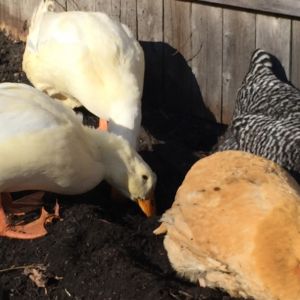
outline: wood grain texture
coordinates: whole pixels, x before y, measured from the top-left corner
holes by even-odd
[[[95,10],[98,11],[104,12],[110,16],[111,17],[117,20],[120,20],[121,12],[121,0],[95,0]]]
[[[0,0],[0,24],[4,24],[6,22],[6,18],[7,12],[6,14],[7,8],[7,3],[8,5],[7,1],[4,0]]]
[[[16,10],[12,16],[11,16],[9,11],[10,9],[9,4],[10,4],[9,2],[4,0],[0,0],[0,24],[1,30],[8,32],[11,30],[10,28],[12,25],[14,18],[16,21],[14,22],[17,22],[18,15]],[[17,24],[14,25],[17,26]]]
[[[287,77],[289,78],[290,70],[290,61],[291,39],[291,20],[282,18],[278,18],[269,16],[261,15],[257,15],[256,20],[256,48],[261,48],[269,52],[277,57],[280,61],[285,69]]]
[[[146,0],[138,0],[137,5],[137,10],[138,32],[138,38],[142,40],[145,39],[149,41],[163,41],[163,0],[154,0],[150,1]]]
[[[192,55],[191,46],[192,46],[191,29],[191,3],[185,2],[181,2],[170,0],[164,0],[164,71],[165,103],[169,111],[177,112],[181,111],[183,115],[190,113],[194,109],[193,104],[193,91],[192,84],[198,85],[196,80],[188,63]]]
[[[292,21],[292,41],[291,48],[292,46],[291,57],[291,64],[290,77],[293,84],[298,88],[300,88],[300,37],[300,21]]]
[[[10,19],[11,33],[14,37],[15,35],[16,37],[18,30],[20,30],[20,35],[23,35],[22,24],[22,10],[19,1],[15,0],[10,0],[8,4],[8,15]],[[25,10],[28,11],[28,9]]]
[[[35,8],[40,4],[40,0],[24,0],[20,1],[16,0],[9,1],[5,0],[0,0],[0,30],[4,30],[10,35],[14,38],[19,39],[25,41],[30,23],[31,17],[33,13]],[[55,11],[62,11],[65,5],[67,0],[55,0]]]
[[[224,6],[230,6],[238,8],[243,8],[260,11],[261,12],[266,12],[275,14],[279,14],[291,16],[295,16],[300,17],[300,2],[297,0],[278,0],[274,1],[266,0],[257,0],[253,1],[245,0],[193,0],[193,2],[204,3],[218,4]]]
[[[164,49],[162,41],[163,39],[163,0],[154,0],[150,1],[146,0],[137,0],[137,36],[140,41],[144,51],[145,57],[145,80],[144,89],[143,106],[154,107],[160,106],[163,98],[163,57]]]
[[[4,30],[14,38],[17,38],[25,41],[31,16],[35,7],[41,2],[38,0],[29,0],[19,1],[15,0],[11,1],[1,0],[0,5],[1,14],[0,19],[0,26],[2,30]]]
[[[70,11],[74,10],[87,11],[95,11],[95,1],[88,0],[90,1],[82,0],[67,0],[67,10]]]
[[[22,36],[26,37],[30,25],[31,19],[31,17],[36,7],[38,7],[38,6],[40,2],[39,0],[22,0],[24,1],[20,1],[18,5],[19,5],[20,10],[19,11],[20,15],[19,18],[20,23],[18,24],[19,30],[19,34]]]
[[[120,21],[128,26],[136,38],[137,36],[137,0],[122,0],[121,3],[121,8],[120,13],[121,13],[120,17]]]
[[[191,3],[185,2],[180,2],[172,0],[164,0],[164,41],[175,47],[183,55],[187,58],[189,58],[191,54]]]
[[[55,11],[66,11],[68,10],[68,3],[70,0],[56,0],[54,1],[55,3]],[[71,6],[69,5],[70,6],[69,9]],[[72,1],[74,0],[71,0]]]
[[[248,69],[251,55],[255,48],[255,16],[256,15],[244,12],[240,12],[224,9],[223,14],[223,88],[222,111],[222,122],[228,123],[231,119],[234,108],[237,92]]]
[[[192,4],[192,14],[191,18],[192,22],[192,59],[191,63],[193,74],[195,75],[201,91],[204,103],[214,115],[217,121],[221,122],[222,76],[222,9],[199,4]]]

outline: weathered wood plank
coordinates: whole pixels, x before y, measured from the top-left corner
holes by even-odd
[[[40,1],[38,0],[24,0],[22,1],[18,1],[19,11],[19,15],[18,17],[20,22],[18,25],[19,35],[24,36],[24,39],[27,35],[28,31],[30,25],[31,17],[33,13],[36,8],[40,3]]]
[[[293,84],[298,88],[300,88],[300,59],[299,55],[300,51],[300,21],[292,21],[292,46],[291,44],[292,50],[291,64],[291,69],[290,71],[291,77],[290,77]]]
[[[163,42],[162,44],[163,36],[163,0],[154,0],[150,1],[146,0],[137,0],[137,27],[138,29],[137,36],[144,50],[145,58],[145,73],[143,107],[157,107],[160,105],[163,98]]]
[[[138,35],[139,39],[146,39],[149,41],[163,41],[163,0],[154,0],[150,1],[146,0],[138,0],[137,5],[137,11],[138,31]]]
[[[121,12],[120,21],[128,26],[136,38],[137,36],[137,0],[122,0],[121,3]]]
[[[106,13],[110,15],[111,15],[111,1],[105,0],[95,0],[95,10],[97,11],[101,11]]]
[[[11,17],[9,15],[9,2],[8,2],[4,0],[0,0],[0,29],[6,31],[8,31],[10,26],[11,20],[10,21]]]
[[[214,115],[217,121],[221,122],[222,76],[222,9],[199,4],[192,4],[192,54],[192,59],[191,63],[193,72],[199,85],[203,98],[205,104]]]
[[[121,1],[123,0],[111,0],[111,17],[115,19],[120,21],[121,9]]]
[[[6,20],[5,19],[5,4],[4,0],[0,0],[0,30],[3,31],[5,27]]]
[[[197,85],[197,82],[187,61],[189,61],[192,55],[191,48],[191,3],[187,2],[181,2],[170,0],[164,0],[164,84],[165,93],[164,98],[165,104],[168,112],[182,112],[182,114],[190,113],[194,108],[194,112],[198,111],[193,105],[193,91],[192,84]]]
[[[164,41],[175,47],[180,52],[189,59],[191,52],[191,7],[191,3],[185,2],[180,2],[172,0],[164,0]]]
[[[233,11],[232,10],[224,9],[223,14],[223,88],[222,111],[222,123],[229,123],[231,119],[234,108],[237,92],[248,69],[250,59],[251,55],[255,48],[255,15],[250,13]]]
[[[25,40],[27,35],[31,17],[33,13],[35,8],[40,4],[40,0],[24,0],[20,1],[16,0],[10,1],[4,0],[0,0],[0,30],[4,30],[8,32],[12,37],[18,39]],[[64,4],[66,0],[56,0],[56,11],[61,11]]]
[[[0,10],[1,8],[1,29],[7,31],[14,38],[20,38],[23,40],[25,40],[27,33],[27,29],[29,24],[30,18],[35,7],[39,4],[39,0],[25,0],[21,2],[16,0],[8,1],[2,0]]]
[[[287,77],[289,78],[290,72],[290,61],[291,27],[291,22],[289,19],[279,18],[269,16],[261,15],[257,15],[256,20],[256,48],[261,48],[273,54],[280,60],[282,64],[285,69]]]
[[[117,20],[120,20],[121,10],[121,0],[95,0],[95,10],[97,11],[101,11],[106,13],[111,17]]]
[[[67,10],[70,11],[76,10],[83,11],[95,11],[95,1],[93,0],[67,0]]]
[[[68,9],[68,0],[55,0],[55,11],[58,12],[67,11]],[[41,1],[37,0],[35,0],[39,2]]]
[[[253,1],[245,0],[192,0],[193,2],[206,3],[215,4],[223,6],[231,6],[237,8],[247,9],[276,14],[286,15],[291,16],[300,17],[300,1],[294,0],[279,0],[275,1],[265,0],[257,0]],[[191,1],[189,0],[183,0],[186,1]]]
[[[21,12],[22,14],[21,7],[19,1],[15,0],[10,0],[8,6],[9,10],[8,11],[8,15],[11,19],[10,22],[11,20],[10,26],[11,24],[11,33],[13,36],[17,36],[18,35],[18,31],[22,29]]]

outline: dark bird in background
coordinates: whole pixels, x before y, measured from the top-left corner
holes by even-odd
[[[240,150],[252,153],[274,161],[289,170],[296,172],[300,172],[300,91],[291,84],[287,79],[283,68],[279,61],[272,55],[261,49],[256,49],[252,56],[248,73],[244,79],[241,87],[238,92],[232,122],[217,147],[217,151],[230,150]]]

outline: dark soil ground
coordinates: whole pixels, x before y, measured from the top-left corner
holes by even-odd
[[[62,220],[48,226],[49,233],[46,237],[31,241],[0,239],[0,299],[80,299],[167,300],[207,300],[230,300],[229,296],[221,291],[202,288],[179,279],[170,267],[163,245],[163,237],[154,236],[152,232],[158,225],[158,217],[146,219],[135,204],[128,201],[123,203],[112,202],[109,196],[109,187],[102,183],[87,194],[69,197],[57,195],[61,208]],[[154,146],[153,152],[142,152],[142,155],[158,175],[158,182],[156,193],[158,212],[160,214],[170,207],[177,189],[182,181],[185,174],[190,167],[201,155],[205,155],[217,141],[217,137],[224,131],[224,127],[213,122],[190,115],[182,117],[177,113],[167,114],[158,108],[149,106],[144,109],[144,125],[153,135],[165,143]],[[0,38],[0,82],[10,81],[15,82],[28,82],[21,70],[21,63],[24,44],[20,42],[12,42],[1,33]],[[43,274],[46,288],[38,287],[24,272],[23,266],[33,265],[38,270],[37,264],[44,266]],[[53,201],[55,195],[49,195],[45,201],[48,207]],[[146,93],[148,88],[146,83]]]

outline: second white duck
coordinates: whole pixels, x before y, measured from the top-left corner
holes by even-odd
[[[134,201],[138,202],[144,212],[148,215],[152,215],[151,199],[156,180],[156,176],[135,150],[130,145],[126,140],[112,133],[102,132],[82,125],[79,119],[73,111],[54,101],[41,92],[28,85],[12,83],[2,83],[0,89],[0,193],[11,192],[26,190],[42,190],[65,194],[77,194],[85,192],[96,186],[100,181],[105,180],[122,193]],[[0,235],[6,231],[0,194]],[[150,202],[147,202],[148,197],[150,197]]]

